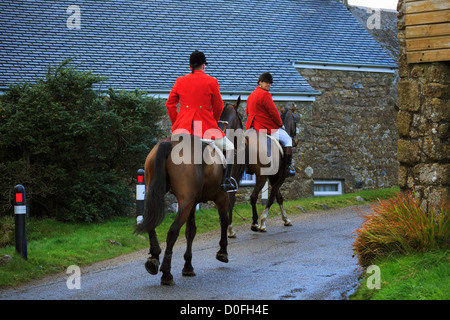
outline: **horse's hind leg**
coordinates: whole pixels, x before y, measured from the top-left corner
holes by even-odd
[[[253,191],[250,197],[250,200],[252,208],[252,221],[251,230],[257,232],[259,231],[258,216],[257,208],[256,205],[258,198],[259,193],[263,187],[266,181],[267,177],[265,176],[257,176],[256,181],[256,183]]]
[[[284,222],[284,226],[292,226],[291,220],[289,219],[285,210],[284,211],[283,202],[283,198],[280,191],[279,189],[276,195],[276,198],[280,208],[282,219]]]
[[[230,193],[229,196],[228,215],[228,224],[229,222],[228,231],[228,237],[231,238],[236,238],[236,233],[233,229],[232,222],[232,218],[233,210],[236,198],[234,193]]]
[[[196,234],[195,213],[195,205],[191,210],[189,217],[187,221],[185,234],[186,236],[187,242],[187,246],[186,251],[184,255],[185,263],[185,265],[182,271],[182,275],[185,276],[195,276],[194,268],[193,267],[191,262],[192,260],[192,245],[194,238]]]
[[[262,232],[266,232],[266,224],[267,216],[269,212],[269,210],[273,203],[275,199],[277,187],[277,185],[272,185],[271,191],[270,191],[269,195],[265,208],[261,214],[260,219],[259,231]]]
[[[215,201],[219,214],[220,218],[221,232],[221,236],[219,244],[220,248],[216,255],[216,259],[222,262],[228,263],[228,258],[227,247],[228,243],[227,236],[228,220],[227,211],[229,200],[227,192],[222,192],[219,196]]]
[[[158,269],[160,264],[159,260],[159,256],[161,252],[161,249],[159,245],[155,229],[153,229],[147,234],[149,234],[150,246],[150,252],[149,252],[151,256],[146,260],[145,267],[146,269],[150,274],[155,275],[158,273]]]
[[[161,278],[161,285],[174,285],[173,277],[171,273],[171,267],[172,253],[173,247],[179,235],[179,232],[182,226],[186,221],[191,211],[193,206],[193,202],[183,206],[182,207],[179,201],[179,209],[176,216],[174,221],[170,227],[167,235],[166,244],[166,248],[163,261],[160,270],[163,274]]]

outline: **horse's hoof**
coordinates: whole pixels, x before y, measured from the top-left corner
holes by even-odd
[[[226,254],[221,253],[217,253],[216,255],[216,259],[222,262],[227,263],[229,262],[228,257],[228,255]]]
[[[236,232],[232,231],[230,232],[228,232],[228,238],[236,238]]]
[[[183,268],[182,273],[183,276],[188,277],[193,277],[197,275],[195,273],[192,268],[192,270],[187,270]]]
[[[173,279],[173,276],[171,275],[167,277],[162,276],[164,277],[161,278],[161,285],[166,286],[171,286],[175,285],[175,283]]]
[[[166,280],[161,279],[161,285],[166,286],[174,286],[175,284],[176,283],[172,280],[174,279]]]
[[[148,258],[145,264],[145,267],[148,272],[153,275],[155,275],[158,273],[159,265],[160,264],[158,259],[152,258]]]
[[[256,225],[251,225],[251,230],[255,232],[258,232],[259,231],[259,227],[257,223]]]
[[[292,226],[292,225],[291,221],[288,221],[284,223],[284,226]]]
[[[264,233],[266,232],[266,228],[261,228],[257,231]]]

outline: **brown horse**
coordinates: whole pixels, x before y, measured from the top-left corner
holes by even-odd
[[[293,147],[297,146],[298,142],[298,138],[296,136],[297,131],[296,130],[297,120],[298,122],[297,117],[295,114],[295,106],[293,105],[290,109],[284,110],[286,109],[282,108],[281,117],[283,121],[284,127],[285,125],[285,130],[292,139],[293,141]]]
[[[282,219],[285,226],[291,226],[292,224],[285,211],[283,205],[283,198],[281,194],[280,189],[286,178],[288,165],[285,157],[282,156],[281,151],[278,147],[275,142],[268,140],[267,136],[263,133],[250,129],[245,132],[245,166],[235,164],[232,175],[239,182],[245,169],[256,174],[256,183],[250,198],[252,209],[252,216],[253,222],[250,230],[256,231],[265,232],[267,215],[271,206],[276,198],[280,207]],[[261,215],[260,224],[258,222],[258,215],[256,205],[259,193],[265,184],[268,178],[271,185],[271,191],[264,210]],[[284,124],[287,132],[292,137],[295,145],[296,123],[296,118],[292,110],[288,110],[285,115],[284,120]],[[228,210],[228,218],[229,222],[228,233],[228,237],[235,237],[235,233],[232,227],[232,213],[235,202],[235,195],[230,192],[230,200]],[[235,123],[233,118],[241,119],[237,110],[233,113],[229,111],[227,121],[230,123]]]
[[[241,179],[247,166],[248,158],[248,150],[245,144],[244,135],[244,127],[242,123],[242,117],[239,112],[238,106],[239,107],[241,101],[240,96],[234,105],[228,104],[225,106],[220,118],[219,127],[226,133],[228,138],[232,141],[235,147],[234,163],[231,175],[238,183]],[[229,193],[228,220],[229,225],[228,230],[228,237],[232,238],[235,237],[235,233],[232,227],[232,213],[235,202],[235,192]]]
[[[161,251],[156,234],[155,229],[163,220],[165,215],[164,208],[164,195],[170,190],[175,196],[178,202],[178,210],[174,221],[168,231],[164,256],[160,269],[162,273],[161,285],[174,285],[171,269],[172,250],[179,234],[180,228],[187,222],[186,229],[187,248],[184,255],[185,263],[182,273],[183,276],[195,276],[194,269],[191,263],[192,257],[192,244],[196,233],[195,216],[195,208],[198,203],[212,201],[216,204],[220,218],[221,231],[220,248],[215,257],[222,262],[228,262],[227,245],[227,229],[228,225],[227,210],[229,200],[228,193],[222,190],[221,185],[223,174],[223,157],[214,147],[203,142],[197,137],[189,135],[176,135],[161,141],[151,150],[145,162],[145,179],[147,190],[142,223],[138,224],[136,228],[136,232],[148,232],[150,243],[150,256],[145,264],[146,270],[151,274],[157,274],[160,263],[159,258]],[[198,156],[199,152],[202,156],[200,162]]]

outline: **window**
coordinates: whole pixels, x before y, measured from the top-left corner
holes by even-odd
[[[314,196],[332,196],[341,195],[343,194],[342,187],[342,181],[336,181],[316,180],[318,181],[314,181]]]

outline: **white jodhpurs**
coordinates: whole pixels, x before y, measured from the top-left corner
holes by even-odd
[[[292,139],[287,133],[284,129],[280,128],[276,131],[271,133],[271,136],[277,139],[281,143],[283,147],[292,147],[293,145]]]

